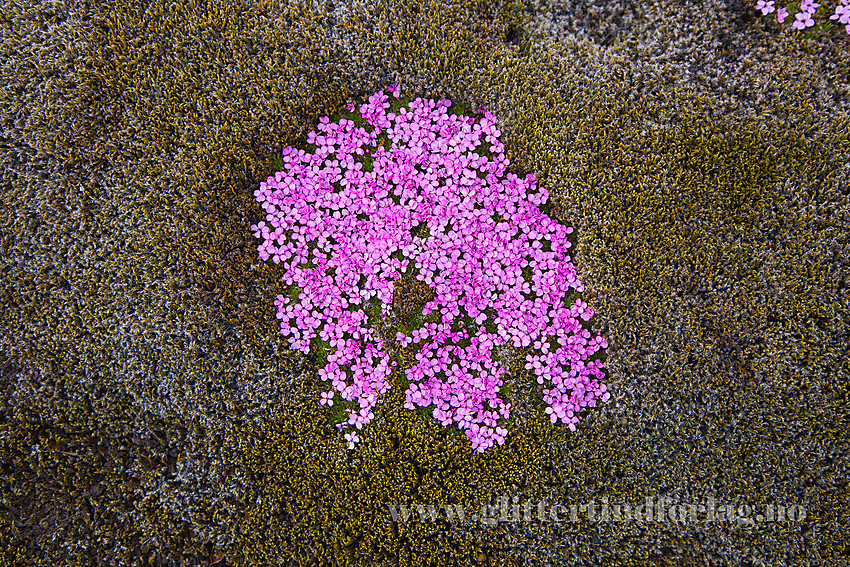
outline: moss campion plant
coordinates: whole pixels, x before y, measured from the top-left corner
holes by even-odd
[[[763,16],[776,12],[778,23],[784,23],[791,13],[796,15],[790,26],[799,31],[809,30],[804,37],[813,38],[816,32],[828,31],[834,24],[830,22],[821,23],[816,26],[814,17],[821,5],[813,0],[803,0],[791,2],[787,6],[776,9],[775,0],[758,0],[755,6],[756,10],[761,11]],[[850,35],[850,0],[841,0],[834,8],[833,14],[829,16],[829,20],[845,25],[845,32]]]
[[[413,367],[396,369],[408,409],[429,408],[434,419],[463,431],[477,452],[504,442],[512,405],[499,397],[505,371],[491,355],[496,346],[533,347],[525,368],[534,372],[552,422],[562,421],[574,432],[581,410],[609,400],[600,361],[587,359],[608,344],[582,327],[580,320],[589,321],[594,312],[580,299],[566,306],[569,288],[580,294],[584,288],[567,253],[571,231],[539,210],[549,197],[532,174],[522,179],[510,173],[494,115],[485,111],[480,119],[446,112],[452,102],[417,99],[399,105],[397,85],[391,86],[392,101],[380,90],[359,108],[359,114],[333,122],[326,116],[306,140],[314,152],[287,147],[282,154],[283,167],[254,193],[266,213],[266,220],[250,227],[262,242],[258,248],[261,259],[282,265],[289,294],[277,297],[278,318],[292,348],[310,353],[314,340],[327,359],[318,376],[331,385],[319,401],[328,406],[343,404],[348,418],[339,423],[350,449],[360,441],[357,431],[374,419],[374,407],[391,386],[392,373],[402,360],[392,360],[375,325],[391,315],[397,283],[404,275],[413,278],[433,291],[412,328],[400,328],[393,337],[400,346],[417,348]]]

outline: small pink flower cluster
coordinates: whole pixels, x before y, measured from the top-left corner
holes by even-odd
[[[814,14],[821,5],[813,0],[801,0],[799,8],[799,12],[795,14],[795,20],[791,26],[798,30],[803,30],[815,25]],[[776,11],[777,13],[777,19],[780,23],[784,23],[789,14],[788,7],[781,8],[777,11],[775,5],[775,0],[758,0],[755,6],[756,10],[762,11],[762,15],[767,15]],[[835,8],[834,14],[830,16],[830,20],[838,20],[840,24],[845,24],[845,30],[850,35],[850,0],[842,0]]]
[[[370,130],[344,118],[333,124],[325,116],[307,141],[318,146],[313,154],[287,147],[283,152],[284,167],[254,192],[267,214],[266,221],[253,226],[261,259],[284,264],[286,284],[301,287],[300,301],[292,304],[281,294],[276,302],[282,331],[293,347],[308,354],[312,338],[319,337],[335,349],[318,375],[333,385],[319,403],[333,405],[334,391],[358,406],[339,427],[360,429],[372,420],[377,399],[388,390],[392,368],[382,342],[367,326],[367,314],[349,309],[377,296],[386,314],[393,299],[395,280],[413,266],[417,279],[432,287],[437,295],[423,308],[423,315],[439,310],[443,322],[426,324],[408,337],[398,332],[400,344],[421,343],[415,367],[405,370],[411,383],[405,394],[405,408],[434,406],[433,416],[445,426],[457,424],[478,452],[504,442],[507,432],[499,423],[510,416],[510,405],[498,398],[504,372],[490,355],[495,344],[541,349],[543,356],[528,356],[526,369],[534,369],[539,384],[551,383],[543,392],[553,424],[560,419],[574,431],[581,410],[609,400],[600,361],[584,362],[607,343],[583,328],[577,319],[589,320],[594,312],[581,300],[567,308],[563,302],[570,287],[579,293],[584,289],[568,254],[570,228],[565,228],[538,210],[549,196],[531,174],[522,179],[505,172],[507,161],[494,116],[487,111],[477,124],[474,118],[447,114],[451,101],[416,99],[394,114],[382,90],[359,108]],[[463,312],[479,326],[474,336],[450,326]],[[410,231],[424,222],[430,228],[428,238],[413,237]],[[371,172],[354,158],[368,151],[374,160]],[[353,431],[344,436],[350,449],[360,440]],[[383,133],[392,144],[389,150],[376,142]],[[488,143],[492,159],[474,150]],[[525,282],[522,268],[531,268],[532,283]],[[495,323],[496,334],[488,333],[484,321]],[[469,339],[466,349],[456,343]],[[560,346],[552,353],[552,340]]]

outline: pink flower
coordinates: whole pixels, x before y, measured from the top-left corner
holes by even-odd
[[[801,12],[795,15],[796,21],[791,24],[796,29],[801,30],[814,25],[814,21],[811,17],[811,14],[807,12]]]
[[[845,24],[850,24],[850,6],[848,6],[846,0],[840,4],[836,6],[834,14],[830,16],[830,20],[838,19],[840,23]],[[850,33],[850,30],[847,31]]]
[[[811,14],[813,14],[821,4],[816,3],[812,0],[801,0],[801,11],[808,12]]]
[[[360,441],[360,440],[355,432],[345,433],[344,437],[348,445],[348,449],[352,449],[356,446],[354,445]]]
[[[755,8],[762,11],[762,15],[766,15],[772,13],[775,9],[774,4],[774,0],[758,0],[757,4],[756,4]]]

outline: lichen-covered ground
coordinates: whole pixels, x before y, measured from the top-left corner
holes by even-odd
[[[693,4],[669,0],[597,6],[584,2],[505,3],[483,0],[292,3],[267,0],[224,2],[9,2],[0,13],[0,275],[0,565],[541,565],[838,565],[850,560],[848,498],[848,229],[850,225],[850,37],[837,27],[820,39],[800,40],[738,0]],[[446,98],[496,113],[514,172],[535,174],[577,236],[576,264],[609,345],[605,374],[614,402],[590,412],[575,433],[550,424],[539,403],[527,402],[504,445],[481,456],[435,421],[401,408],[401,391],[391,391],[357,449],[349,452],[318,401],[321,387],[312,358],[289,350],[274,317],[280,270],[259,260],[249,226],[262,216],[252,192],[273,170],[264,158],[303,140],[316,121],[394,81],[406,97]],[[470,511],[503,496],[536,504],[632,503],[665,496],[680,504],[798,505],[806,518],[783,522],[661,522],[539,521],[501,522],[393,521],[387,504],[465,504]],[[528,376],[513,373],[516,391],[527,389]]]

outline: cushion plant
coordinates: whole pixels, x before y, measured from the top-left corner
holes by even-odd
[[[342,405],[347,416],[337,427],[359,429],[371,422],[380,397],[391,387],[394,368],[408,409],[430,408],[433,418],[463,430],[477,452],[504,442],[511,405],[500,397],[505,370],[493,356],[495,347],[533,348],[524,367],[535,374],[552,422],[562,421],[574,432],[582,410],[608,398],[600,360],[587,360],[608,344],[582,326],[594,313],[580,298],[569,304],[570,290],[580,293],[585,289],[569,256],[571,227],[564,227],[541,211],[549,196],[532,174],[521,178],[509,172],[495,117],[487,111],[479,118],[447,112],[452,102],[417,99],[404,104],[396,98],[398,86],[390,87],[390,97],[382,91],[372,94],[356,113],[333,122],[325,116],[307,138],[308,150],[286,147],[282,154],[282,168],[254,192],[266,213],[266,219],[250,227],[262,242],[258,247],[260,258],[282,265],[288,293],[279,295],[276,302],[282,331],[293,348],[309,354],[315,340],[324,363],[318,375],[331,386],[319,399],[326,406]],[[412,321],[401,321],[394,307],[396,283],[405,276],[431,288],[432,297]],[[415,349],[415,364],[403,368],[404,358],[387,353],[390,341],[402,349]],[[350,449],[360,442],[355,430],[344,435]],[[390,333],[387,318],[398,323]]]

